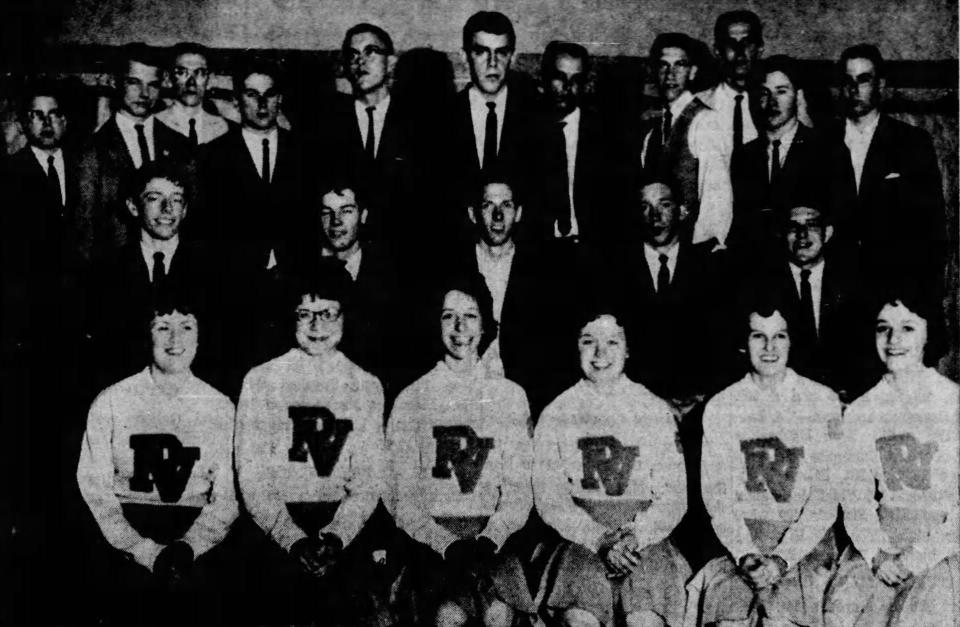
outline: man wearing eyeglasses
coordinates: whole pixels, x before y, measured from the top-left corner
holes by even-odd
[[[210,75],[207,49],[198,43],[182,42],[175,45],[170,53],[172,62],[167,71],[174,90],[174,101],[169,107],[156,115],[157,120],[187,138],[193,148],[210,142],[226,133],[229,127],[227,121],[218,115],[211,113],[204,108],[204,99]]]
[[[336,264],[323,264],[289,288],[287,332],[293,331],[294,347],[275,358],[252,369],[245,377],[238,406],[235,454],[238,482],[247,510],[262,533],[254,536],[250,560],[260,561],[254,572],[263,578],[253,588],[266,591],[264,605],[253,605],[265,614],[253,616],[255,622],[278,619],[296,623],[353,624],[368,608],[357,608],[353,592],[368,584],[372,563],[368,549],[371,533],[362,533],[381,496],[384,479],[383,394],[381,383],[338,350],[346,327],[352,322],[351,303],[352,284],[348,272]]]
[[[538,131],[543,137],[536,143],[543,147],[538,164],[537,183],[541,191],[537,196],[540,206],[528,216],[541,239],[562,241],[572,243],[584,240],[603,241],[615,230],[609,209],[617,205],[608,199],[612,184],[610,179],[609,146],[599,115],[584,105],[591,60],[586,49],[579,44],[562,41],[550,41],[542,56],[541,79],[544,107]]]

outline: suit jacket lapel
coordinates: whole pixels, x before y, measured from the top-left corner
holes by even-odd
[[[113,116],[106,124],[104,129],[104,146],[111,160],[115,162],[119,168],[126,170],[135,170],[135,164],[127,148],[126,143],[114,117]]]
[[[806,160],[806,152],[808,148],[807,144],[809,139],[809,130],[801,123],[800,123],[781,170],[778,185],[781,190],[786,191],[795,189]]]
[[[889,154],[887,148],[890,132],[889,123],[884,115],[880,115],[876,129],[867,152],[861,176],[860,192],[873,188],[883,179],[886,159]]]
[[[459,99],[457,104],[458,112],[457,116],[459,120],[459,134],[463,143],[466,144],[463,148],[471,155],[470,162],[477,171],[482,167],[482,165],[476,150],[476,138],[474,132],[472,116],[469,97],[469,87],[461,91],[458,97]]]

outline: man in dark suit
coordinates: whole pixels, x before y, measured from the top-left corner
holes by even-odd
[[[728,242],[755,260],[757,245],[768,252],[778,251],[777,234],[786,210],[795,206],[803,198],[819,207],[826,207],[838,197],[833,185],[835,171],[842,168],[841,147],[798,120],[798,103],[803,91],[799,70],[794,60],[784,55],[776,55],[763,62],[763,81],[757,101],[760,136],[734,152],[731,169],[734,198],[734,218]]]
[[[843,244],[858,249],[866,271],[877,274],[893,269],[909,269],[928,276],[940,276],[943,270],[946,234],[943,193],[936,155],[929,134],[879,112],[881,94],[885,86],[883,57],[875,46],[862,44],[846,49],[840,57],[839,67],[843,81],[841,95],[846,118],[841,137],[849,155],[846,172],[842,179],[848,211],[836,219],[837,236]]]
[[[87,334],[90,340],[90,365],[96,372],[95,389],[100,389],[145,367],[149,360],[149,347],[143,335],[143,328],[158,306],[175,294],[197,304],[198,312],[205,320],[198,366],[200,376],[217,385],[224,385],[224,377],[216,366],[220,360],[221,307],[226,286],[223,281],[223,260],[200,244],[180,236],[188,213],[191,190],[185,169],[170,162],[150,162],[131,174],[131,180],[127,183],[130,194],[124,204],[139,227],[139,237],[130,238],[124,246],[99,258],[91,273],[87,316]]]
[[[146,163],[167,158],[184,161],[189,157],[187,139],[162,124],[157,124],[154,115],[158,101],[162,77],[160,65],[152,51],[142,44],[130,44],[122,49],[114,78],[117,91],[117,111],[94,135],[80,157],[79,170],[80,189],[79,210],[81,252],[88,258],[125,244],[129,234],[136,234],[136,225],[131,223],[124,204],[125,191],[120,189],[120,182],[128,179],[131,172]]]
[[[743,283],[743,289],[758,293],[777,293],[789,311],[784,312],[789,322],[791,343],[790,366],[800,374],[832,387],[846,399],[851,400],[862,391],[861,367],[873,361],[870,339],[870,316],[865,312],[861,279],[854,259],[835,252],[828,254],[835,229],[827,218],[829,214],[817,207],[798,204],[780,213],[780,254],[776,263],[756,268],[753,276]]]
[[[471,84],[457,96],[450,128],[449,162],[451,201],[459,207],[465,206],[470,194],[464,197],[466,190],[475,190],[483,172],[495,167],[523,181],[528,177],[531,119],[521,91],[508,77],[515,50],[516,36],[511,20],[499,12],[480,11],[469,17],[463,29],[462,55],[470,70]],[[466,226],[457,220],[463,215],[458,213],[454,225]]]
[[[614,185],[611,169],[609,145],[598,114],[582,106],[582,98],[590,68],[590,59],[586,49],[581,45],[569,42],[553,41],[547,45],[542,57],[541,74],[545,108],[538,125],[541,138],[536,144],[542,147],[540,157],[536,161],[538,194],[530,196],[537,199],[537,205],[528,202],[528,223],[539,239],[576,241],[581,240],[606,241],[616,231],[615,218],[610,210],[618,205],[610,200]]]
[[[386,31],[374,24],[363,23],[352,26],[346,33],[341,47],[341,62],[352,87],[352,97],[337,97],[322,122],[321,141],[325,153],[338,156],[329,166],[355,182],[368,207],[369,218],[364,229],[368,238],[392,244],[404,241],[406,232],[414,227],[406,214],[407,201],[413,196],[420,173],[417,169],[419,142],[410,110],[392,95],[391,86],[397,59],[392,39]]]

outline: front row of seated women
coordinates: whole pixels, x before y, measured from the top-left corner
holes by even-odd
[[[577,341],[583,378],[548,405],[534,428],[522,388],[486,368],[481,357],[496,335],[491,297],[481,276],[452,278],[437,297],[439,362],[398,396],[383,437],[384,396],[379,381],[346,359],[337,347],[350,315],[349,281],[337,267],[301,286],[290,309],[296,347],[251,371],[244,382],[234,429],[231,402],[189,372],[199,339],[197,316],[175,301],[158,308],[151,324],[153,364],[102,392],[91,408],[78,473],[81,491],[105,538],[155,589],[176,590],[204,573],[205,552],[245,529],[233,483],[259,541],[237,541],[233,569],[260,570],[250,597],[283,595],[322,624],[373,622],[373,606],[343,601],[373,581],[374,566],[395,565],[392,580],[394,608],[386,614],[399,624],[574,625],[955,625],[958,581],[958,386],[924,364],[926,340],[937,314],[905,290],[880,298],[876,328],[876,349],[888,372],[876,386],[843,411],[835,392],[790,370],[790,328],[776,302],[743,307],[743,351],[749,359],[748,374],[706,403],[700,483],[710,522],[726,552],[694,573],[671,535],[687,508],[686,466],[671,406],[623,374],[628,344],[616,311],[601,306],[584,313]],[[561,541],[530,542],[528,517],[533,507]],[[224,586],[238,578],[211,575],[199,585]],[[291,607],[286,602],[274,605],[276,618]]]

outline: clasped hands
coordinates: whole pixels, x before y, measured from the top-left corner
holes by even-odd
[[[627,524],[618,529],[605,532],[598,543],[598,553],[608,570],[608,577],[613,578],[625,577],[632,573],[639,563],[639,543],[631,526]]]
[[[326,533],[317,538],[308,537],[302,538],[294,543],[290,549],[290,553],[306,573],[318,578],[323,577],[335,562],[343,548],[343,544],[339,537],[331,533]]]
[[[764,555],[753,553],[742,556],[739,562],[738,567],[740,574],[754,590],[761,590],[779,582],[787,571],[788,567],[786,561],[776,555]]]

